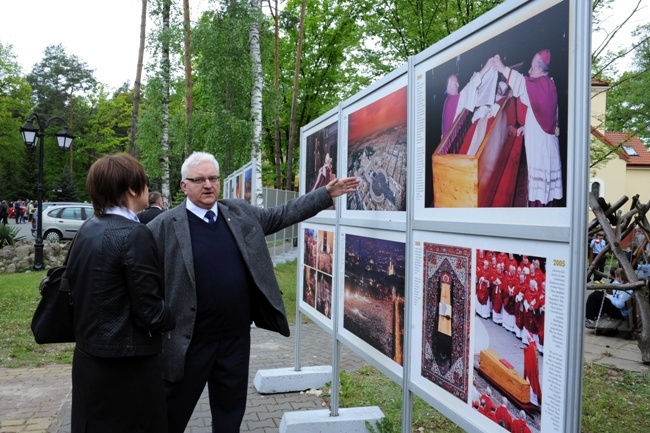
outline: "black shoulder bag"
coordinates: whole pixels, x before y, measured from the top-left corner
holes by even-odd
[[[39,288],[42,297],[34,313],[31,323],[31,327],[36,343],[41,344],[75,342],[73,323],[73,305],[69,283],[67,277],[67,263],[78,234],[86,223],[84,222],[71,242],[62,266],[55,267],[49,270],[41,282]]]

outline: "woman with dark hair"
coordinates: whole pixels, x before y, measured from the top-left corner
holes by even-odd
[[[127,154],[103,156],[93,164],[88,173],[86,186],[96,214],[84,224],[77,235],[68,263],[68,274],[74,305],[74,324],[76,345],[73,358],[71,432],[140,432],[167,433],[167,416],[159,362],[159,355],[162,349],[161,334],[174,328],[175,322],[170,310],[164,303],[164,288],[154,239],[150,231],[138,221],[136,214],[148,205],[148,179],[143,167],[135,158]]]

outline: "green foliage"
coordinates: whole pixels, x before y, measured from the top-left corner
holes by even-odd
[[[26,197],[28,191],[26,187],[28,178],[26,170],[28,166],[27,155],[19,130],[29,113],[31,89],[25,78],[21,76],[20,66],[10,46],[4,46],[0,41],[0,156],[0,199],[14,200],[20,197]]]
[[[195,57],[194,110],[193,121],[190,133],[193,149],[206,151],[215,154],[220,163],[222,176],[227,176],[250,160],[250,153],[252,137],[251,106],[251,92],[253,80],[250,55],[248,51],[248,40],[251,21],[247,2],[229,2],[227,7],[205,13],[198,22],[192,35],[192,41]]]
[[[620,151],[613,150],[611,146],[605,144],[596,138],[592,134],[590,142],[590,167],[591,175],[594,176],[595,175],[595,171],[602,167],[609,161],[614,158],[618,155]]]
[[[20,240],[24,238],[19,235],[19,229],[0,223],[0,249],[6,246],[10,246],[15,244],[15,243]]]
[[[634,35],[641,40],[635,51],[633,66],[631,70],[623,72],[618,79],[614,79],[611,89],[608,94],[606,126],[608,130],[631,132],[637,134],[646,146],[650,146],[650,106],[649,102],[650,96],[650,23],[637,28]]]
[[[378,73],[377,77],[384,75],[407,61],[409,57],[417,54],[503,2],[503,0],[480,0],[451,2],[433,1],[389,0],[379,5],[373,0],[362,0],[356,3],[365,14],[359,20],[365,31],[365,40],[371,40],[375,43],[364,46],[363,61]]]
[[[26,77],[34,92],[33,95],[40,115],[47,119],[53,116],[60,116],[67,119],[74,110],[73,96],[84,94],[93,90],[97,84],[92,71],[87,64],[75,55],[68,55],[62,44],[46,46],[43,59],[33,67],[32,72]]]
[[[64,169],[60,174],[59,180],[55,186],[52,196],[53,201],[57,201],[80,202],[80,197],[76,185],[74,181],[73,175],[68,169]]]
[[[151,78],[143,89],[143,100],[141,104],[136,141],[136,155],[145,168],[152,182],[152,188],[162,189],[162,181],[163,173],[161,161],[163,157],[161,145],[162,137],[162,103],[161,80],[157,78]],[[181,83],[175,82],[175,91],[171,93],[169,105],[170,113],[170,120],[168,144],[168,155],[170,163],[170,191],[173,198],[180,190],[179,182],[181,165],[184,159],[184,129],[183,92],[177,90]]]

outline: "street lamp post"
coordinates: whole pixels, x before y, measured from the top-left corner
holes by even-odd
[[[34,150],[38,144],[39,150],[38,195],[37,228],[35,247],[34,269],[39,270],[43,269],[43,253],[42,220],[43,186],[44,137],[46,129],[55,121],[59,121],[64,124],[64,129],[55,133],[59,147],[63,151],[69,148],[75,136],[69,133],[66,126],[66,122],[61,118],[56,116],[45,121],[34,112],[20,129],[25,144],[28,150]],[[36,126],[32,123],[36,120]]]

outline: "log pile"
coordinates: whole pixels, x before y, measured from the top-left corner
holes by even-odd
[[[612,205],[590,193],[589,198],[589,205],[596,218],[588,226],[589,238],[602,231],[607,244],[603,251],[591,259],[587,272],[587,282],[594,275],[599,275],[606,278],[609,276],[598,272],[598,262],[608,254],[613,254],[623,270],[628,280],[622,284],[598,284],[591,282],[587,283],[587,290],[605,289],[628,290],[633,290],[635,328],[631,334],[636,338],[644,364],[650,364],[650,310],[648,277],[639,277],[635,271],[634,266],[650,238],[650,225],[648,221],[647,214],[650,209],[650,202],[643,204],[639,202],[639,195],[634,196],[628,211],[622,211],[623,206],[629,201],[628,197],[623,197]],[[638,227],[644,233],[644,240],[642,244],[636,246],[629,259],[621,244],[624,239]]]

